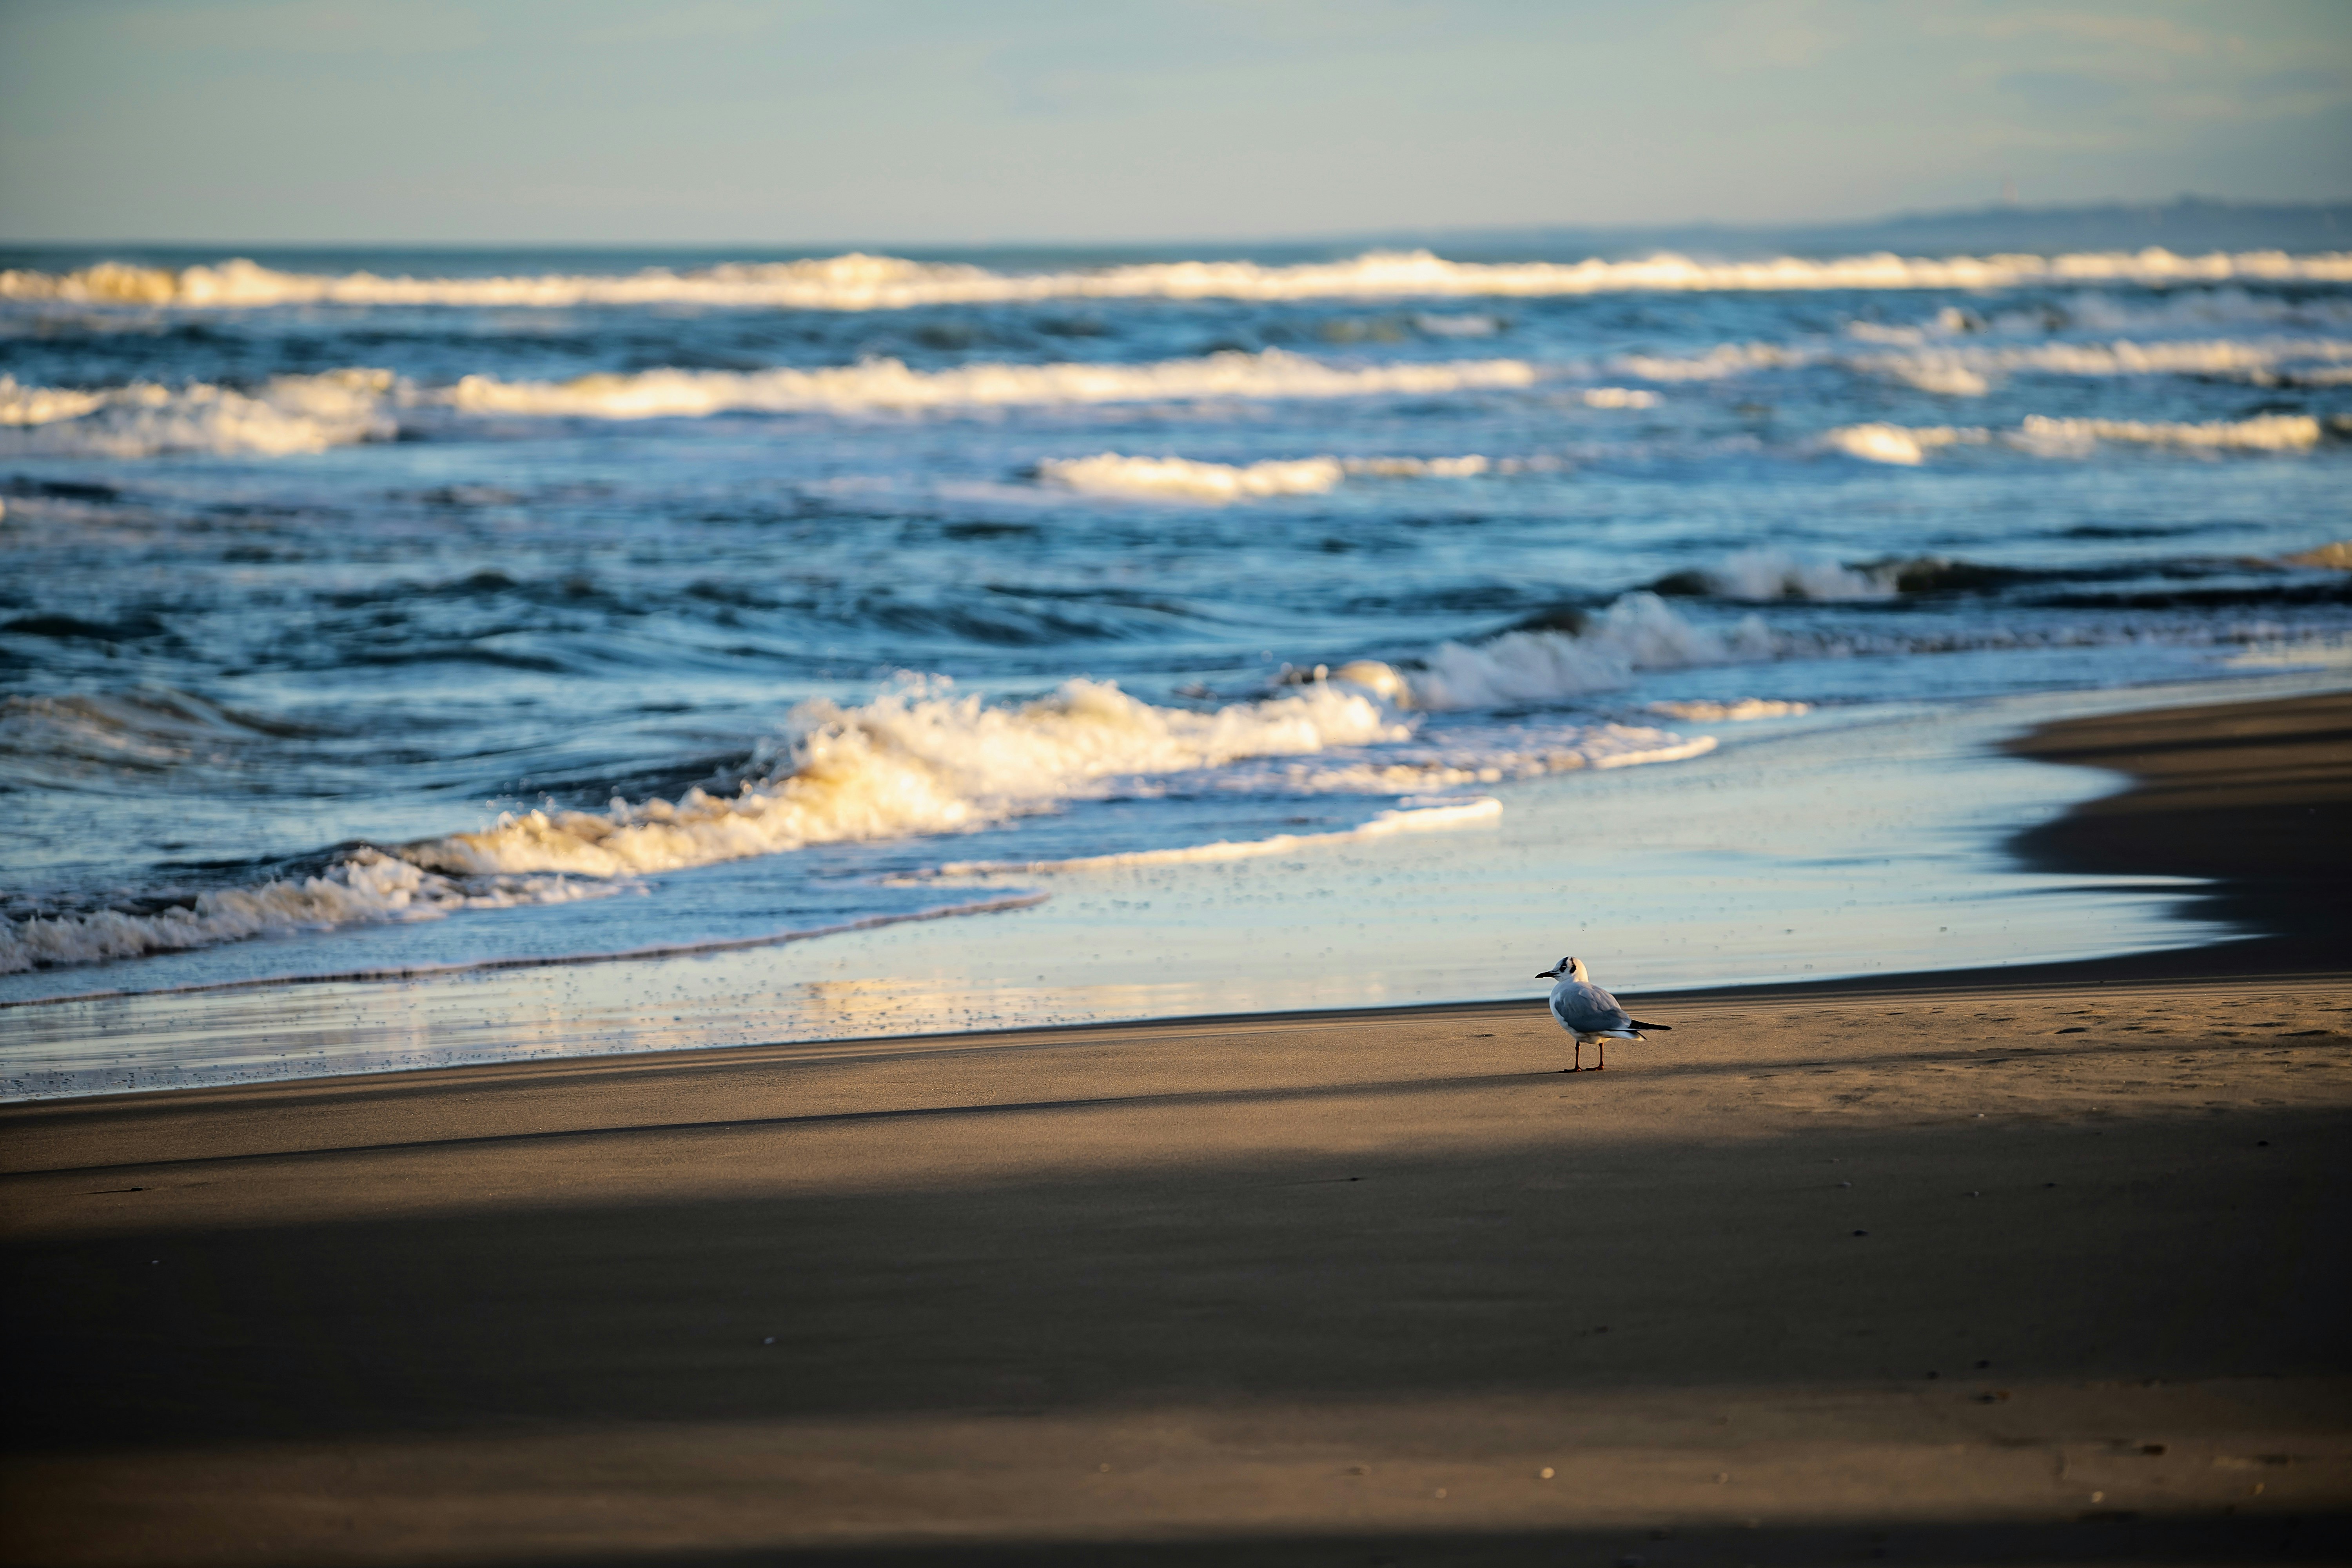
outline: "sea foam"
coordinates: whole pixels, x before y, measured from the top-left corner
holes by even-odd
[[[688,272],[657,268],[626,275],[562,274],[468,278],[296,273],[240,258],[176,270],[111,262],[60,275],[31,270],[0,271],[0,299],[78,305],[235,309],[295,304],[551,308],[677,303],[714,307],[856,310],[1076,299],[1278,300],[1351,298],[1538,297],[1632,292],[1980,289],[2037,285],[2352,281],[2352,252],[2295,256],[2272,251],[2186,257],[2153,248],[2126,252],[1922,258],[1882,253],[1822,260],[1790,257],[1750,262],[1708,262],[1664,252],[1643,259],[1501,263],[1453,262],[1426,250],[1368,252],[1346,260],[1281,265],[1240,261],[1181,261],[1024,274],[857,253],[782,262],[729,264]]]
[[[702,416],[735,411],[844,413],[1221,399],[1314,399],[1528,386],[1538,376],[1533,365],[1510,359],[1387,364],[1338,364],[1276,349],[1134,364],[986,363],[927,373],[885,358],[834,367],[737,373],[663,369],[555,382],[511,382],[474,374],[446,387],[421,387],[387,371],[363,367],[274,378],[253,394],[203,382],[171,387],[147,383],[95,390],[26,385],[0,375],[0,454],[135,458],[181,451],[282,456],[396,437],[403,413],[445,409],[469,416],[623,420]]]
[[[700,416],[727,411],[856,411],[1232,398],[1325,398],[1395,393],[1430,395],[1469,389],[1529,386],[1537,378],[1533,365],[1509,359],[1356,365],[1337,364],[1276,349],[1252,353],[1235,351],[1140,364],[982,363],[924,373],[890,358],[812,370],[781,369],[744,373],[666,369],[625,374],[595,374],[566,382],[508,382],[483,375],[466,376],[443,396],[450,405],[467,413],[625,419]]]
[[[1774,657],[1775,645],[1760,619],[1753,616],[1721,633],[1694,625],[1654,594],[1640,592],[1622,595],[1576,632],[1514,631],[1476,646],[1445,642],[1427,656],[1425,669],[1409,676],[1413,700],[1422,708],[1442,710],[1543,702],[1622,689],[1631,683],[1636,671],[1737,663]]]
[[[0,374],[0,452],[26,456],[89,456],[129,459],[174,451],[283,456],[394,437],[398,427],[392,411],[398,383],[389,372],[355,367],[316,374],[274,376],[254,394],[201,382],[173,388],[147,382],[93,391],[23,385]]]
[[[1106,684],[1078,679],[1035,702],[994,708],[934,682],[912,682],[855,709],[818,701],[800,708],[767,773],[730,797],[692,790],[676,801],[614,802],[605,812],[533,811],[510,815],[481,830],[362,852],[319,876],[205,892],[187,906],[148,915],[111,911],[25,919],[0,926],[0,973],[219,943],[274,931],[445,914],[461,909],[568,900],[613,891],[617,879],[836,842],[957,831],[1050,806],[1109,778],[1214,768],[1238,758],[1306,752],[1405,738],[1409,730],[1363,693],[1320,686],[1207,712],[1152,706]]]
[[[1474,799],[1411,805],[1385,810],[1355,827],[1314,834],[1283,834],[1255,840],[1221,840],[1202,844],[1049,860],[949,862],[923,875],[928,878],[1049,874],[1225,862],[1291,853],[1307,847],[1364,842],[1410,833],[1438,831],[1490,824],[1501,816],[1504,803],[1491,796]]]
[[[2314,337],[2016,343],[1929,343],[1917,329],[1864,331],[1869,323],[1855,323],[1848,334],[1866,340],[1897,338],[1920,345],[1861,353],[1830,342],[1724,343],[1692,355],[1628,354],[1610,362],[1619,374],[1662,384],[1722,381],[1759,373],[1833,365],[1859,374],[1888,378],[1938,395],[1980,396],[2000,377],[2021,374],[2088,378],[2185,375],[2221,376],[2257,381],[2352,362],[2352,339]]]
[[[483,830],[405,847],[403,854],[452,871],[573,871],[604,876],[676,868],[833,842],[968,829],[1064,800],[1107,778],[1211,768],[1240,757],[1316,751],[1402,738],[1406,731],[1368,697],[1325,687],[1203,712],[1152,706],[1102,682],[1076,679],[1045,698],[1012,707],[992,707],[932,682],[915,683],[849,710],[819,701],[801,708],[779,768],[730,797],[691,791],[676,803],[616,804],[607,812],[526,813]]]
[[[1079,679],[1034,701],[991,706],[940,679],[909,679],[863,705],[803,704],[756,776],[730,795],[691,789],[677,800],[614,801],[604,810],[514,812],[478,830],[358,852],[319,875],[205,892],[182,906],[147,913],[104,910],[0,921],[0,973],[205,946],[278,931],[373,921],[430,919],[465,910],[571,901],[620,891],[643,876],[834,843],[955,832],[990,826],[1090,795],[1176,775],[1196,775],[1195,792],[1404,793],[1572,768],[1608,768],[1699,755],[1715,742],[1639,727],[1570,725],[1534,749],[1504,747],[1382,757],[1380,750],[1411,741],[1413,728],[1365,681],[1316,681],[1205,711],[1147,704],[1112,684]],[[1351,832],[1360,838],[1462,823],[1500,807],[1447,801],[1432,815],[1383,816]],[[1462,705],[1459,676],[1454,689],[1414,688],[1424,706]]]
[[[436,873],[401,857],[369,847],[318,875],[204,891],[186,903],[147,913],[109,910],[0,921],[0,974],[62,964],[92,963],[216,945],[264,934],[376,921],[436,919],[461,910],[575,901],[623,890],[617,886],[555,877],[499,877],[461,879]]]
[[[1328,493],[1349,477],[1465,479],[1481,475],[1498,466],[1483,455],[1430,458],[1394,457],[1342,458],[1327,456],[1234,465],[1171,457],[1147,458],[1107,452],[1083,458],[1045,460],[1037,465],[1038,478],[1054,485],[1089,493],[1223,504],[1247,500]]]
[[[2014,429],[1996,430],[1980,427],[1909,426],[1875,423],[1837,427],[1821,437],[1822,447],[1871,462],[1918,467],[1935,451],[1950,447],[1997,444],[2037,455],[2058,457],[2077,456],[2105,441],[2206,451],[2300,452],[2316,446],[2324,435],[2318,420],[2311,416],[2275,414],[2232,421],[2189,422],[2143,421],[2028,416]]]

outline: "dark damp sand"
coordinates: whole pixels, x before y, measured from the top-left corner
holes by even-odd
[[[2025,837],[2029,855],[2073,869],[2228,875],[2215,902],[2271,934],[2156,960],[1640,999],[1677,1029],[1577,1077],[1535,994],[1508,1004],[560,1062],[68,1102],[1,1110],[8,1312],[5,1557],[36,1563],[1715,1563],[2346,1560],[2352,1550],[2352,994],[2339,949],[2352,700],[2339,697],[2087,721],[2021,742],[2029,754],[2130,770],[2141,787]]]

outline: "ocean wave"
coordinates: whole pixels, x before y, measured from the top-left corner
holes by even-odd
[[[1343,366],[1274,348],[1254,353],[1235,351],[1140,364],[983,363],[925,373],[887,358],[814,370],[779,369],[745,373],[661,369],[627,374],[595,374],[563,383],[509,382],[477,374],[463,379],[439,397],[465,413],[625,419],[701,416],[728,411],[844,411],[1242,398],[1322,398],[1528,386],[1537,379],[1535,368],[1509,359]]]
[[[1999,338],[2042,338],[2071,331],[2126,334],[2174,333],[2218,326],[2284,325],[2335,328],[2352,325],[2352,300],[2333,293],[2255,293],[2230,285],[2205,289],[2181,289],[2150,296],[2120,298],[2092,288],[2026,303],[1977,308],[1946,305],[1923,321],[1908,323],[1857,319],[1845,324],[1844,335],[1859,342],[1904,346]]]
[[[1996,377],[2019,374],[2095,378],[2210,374],[2264,383],[2284,377],[2321,374],[2352,358],[2352,340],[2338,338],[2266,338],[2139,342],[2124,338],[2106,342],[1939,345],[1858,353],[1829,342],[1719,344],[1699,354],[1627,354],[1610,362],[1618,374],[1664,384],[1721,381],[1766,371],[1834,365],[1855,374],[1884,377],[1942,395],[1974,396],[1990,392]],[[1902,338],[1918,338],[1921,333],[1902,329]],[[1856,322],[1849,335],[1864,335]]]
[[[625,890],[642,876],[843,842],[916,837],[992,826],[1095,795],[1180,793],[1404,794],[1575,768],[1607,768],[1698,755],[1714,742],[1639,727],[1567,725],[1528,743],[1411,746],[1414,730],[1367,679],[1312,680],[1261,699],[1204,710],[1153,706],[1103,682],[1075,679],[1039,700],[992,707],[938,680],[909,679],[856,708],[814,701],[795,710],[789,731],[732,796],[690,789],[677,800],[614,801],[604,811],[537,810],[508,815],[480,830],[353,852],[318,875],[211,890],[158,910],[101,910],[0,921],[0,973],[195,948],[298,929],[436,918],[463,910],[564,902]],[[1438,816],[1381,816],[1355,832],[1364,837],[1460,822],[1496,807],[1448,801]]]
[[[1622,689],[1641,671],[1744,662],[1775,657],[1776,644],[1759,618],[1753,616],[1722,633],[1694,625],[1652,592],[1623,595],[1573,632],[1513,630],[1477,646],[1446,642],[1429,654],[1424,669],[1408,676],[1415,705],[1433,710],[1479,708],[1546,701]]]
[[[1609,362],[1614,371],[1645,380],[1672,384],[1727,379],[1763,370],[1802,368],[1834,357],[1828,350],[1760,342],[1719,344],[1697,355],[1624,354]]]
[[[1811,711],[1811,704],[1800,701],[1744,698],[1723,701],[1698,700],[1654,701],[1648,705],[1650,711],[1688,721],[1747,721],[1764,719],[1803,715]]]
[[[1330,671],[1328,679],[1372,689],[1384,679],[1397,682],[1396,707],[1446,710],[1548,705],[1624,689],[1642,673],[1817,658],[1929,656],[1965,652],[2163,644],[2186,647],[2226,647],[2280,638],[2276,622],[2218,623],[2206,618],[2138,617],[2019,626],[2000,624],[1963,629],[1874,631],[1858,626],[1773,629],[1753,613],[1725,627],[1697,625],[1651,591],[1622,595],[1573,630],[1515,630],[1476,644],[1443,643],[1416,669],[1362,661]],[[1883,599],[1903,592],[1935,593],[2014,578],[2004,570],[1923,557],[1838,568],[1870,585],[1864,595],[1828,594],[1824,597]],[[1622,743],[1628,761],[1663,760],[1675,752],[1647,749],[1656,737],[1586,731],[1569,743],[1548,742],[1544,754],[1583,751],[1583,761],[1557,761],[1536,768],[1628,765],[1610,753]],[[1423,787],[1524,776],[1501,752],[1454,771],[1437,768],[1423,776]],[[2307,590],[2291,587],[2233,594],[2231,603],[2292,605],[2308,598]],[[2181,599],[2175,595],[2148,600],[2099,600],[2130,609],[2165,609]],[[1715,714],[1707,709],[1652,709],[1696,721]],[[1684,742],[1676,735],[1655,740],[1667,749]]]
[[[393,438],[398,427],[390,407],[398,384],[390,372],[355,367],[312,375],[277,375],[253,394],[201,382],[173,388],[147,382],[93,391],[21,385],[11,376],[0,375],[0,454],[132,458],[178,451],[279,456],[321,451],[331,447]]]
[[[1853,356],[1843,362],[1855,371],[1889,376],[1924,390],[1949,395],[1979,395],[1990,390],[1993,377],[2022,372],[2087,378],[2109,378],[2152,375],[2210,375],[2258,380],[2294,373],[2292,366],[2336,364],[2352,358],[2352,339],[2273,339],[2095,342],[1946,348],[1895,354]]]
[[[1997,444],[2042,456],[2076,456],[2105,441],[2209,451],[2293,452],[2309,450],[2324,437],[2318,420],[2311,416],[2280,414],[2233,421],[2153,422],[2028,416],[2012,430],[1947,426],[1906,426],[1882,423],[1841,426],[1820,437],[1821,447],[1870,462],[1918,467],[1934,452],[1952,446]]]
[[[1788,257],[1752,262],[1706,262],[1669,253],[1621,261],[1478,263],[1450,261],[1426,250],[1368,252],[1349,259],[1278,266],[1243,261],[1179,261],[1024,274],[857,253],[783,262],[727,264],[687,272],[656,268],[625,275],[562,274],[470,278],[289,273],[240,258],[176,270],[110,262],[60,275],[26,269],[0,272],[0,300],[68,305],[238,309],[295,304],[520,308],[685,304],[709,307],[857,310],[1077,299],[1133,299],[1279,300],[1349,298],[1537,297],[1636,292],[1986,289],[2040,285],[2352,282],[2352,252],[2294,256],[2274,251],[2185,257],[2155,247],[2142,251],[1927,259],[1884,253],[1821,260]]]
[[[140,994],[189,994],[308,984],[413,979],[510,969],[581,965],[712,954],[772,946],[887,927],[1030,909],[1048,900],[1044,893],[978,900],[906,911],[877,913],[817,926],[770,931],[755,936],[666,943],[589,952],[499,957],[446,962],[405,962],[394,965],[320,972],[316,970],[140,989],[116,988],[0,1002],[0,1011]]]
[[[436,919],[462,910],[575,901],[623,891],[623,886],[560,877],[457,878],[436,873],[396,855],[367,847],[320,875],[204,891],[187,903],[143,913],[111,910],[0,920],[0,973],[20,973],[36,968],[94,963],[216,945],[268,934],[362,923]]]
[[[1552,720],[1515,722],[1497,731],[1485,725],[1431,736],[1416,732],[1412,741],[1307,758],[1272,758],[1220,769],[1197,794],[1402,795],[1427,795],[1470,785],[1489,785],[1569,772],[1610,769],[1682,761],[1706,753],[1717,744],[1712,736],[1688,736],[1644,725]],[[1409,693],[1402,705],[1414,705]]]
[[[831,368],[739,373],[667,369],[541,383],[468,375],[449,387],[420,387],[387,371],[362,367],[273,378],[254,393],[201,382],[171,388],[150,382],[95,390],[26,385],[0,375],[0,455],[139,458],[167,452],[290,455],[396,437],[403,411],[446,409],[462,415],[620,420],[702,416],[732,411],[854,413],[1013,405],[1219,399],[1334,398],[1528,386],[1537,379],[1536,368],[1516,359],[1343,366],[1276,349],[1135,364],[982,363],[926,373],[886,358]]]
[[[1701,574],[1709,592],[1718,597],[1749,601],[1797,599],[1832,602],[1883,599],[1894,596],[1897,589],[1887,574],[1764,547],[1737,552]]]
[[[1503,814],[1503,803],[1492,797],[1406,805],[1382,811],[1357,827],[1314,834],[1282,834],[1257,840],[1221,840],[1204,844],[1048,860],[949,862],[909,880],[982,876],[1033,875],[1191,864],[1219,863],[1286,854],[1309,847],[1368,841],[1408,833],[1437,831],[1490,824]]]
[[[0,973],[217,944],[278,931],[439,916],[461,910],[565,901],[617,891],[632,877],[840,842],[969,829],[1055,805],[1109,779],[1215,768],[1235,759],[1309,752],[1402,739],[1410,732],[1378,701],[1360,692],[1323,685],[1206,713],[1151,706],[1103,683],[1078,679],[1037,701],[1002,708],[950,693],[943,681],[910,682],[856,709],[812,702],[795,712],[791,734],[758,776],[730,798],[691,789],[677,801],[614,802],[607,811],[512,813],[484,830],[359,852],[318,876],[205,892],[186,905],[147,914],[106,910],[0,922]]]
[[[1107,452],[1085,458],[1044,460],[1036,466],[1040,479],[1087,493],[1225,503],[1246,500],[1328,493],[1349,476],[1385,478],[1467,478],[1512,468],[1476,454],[1448,458],[1314,458],[1233,465],[1171,457],[1143,458]]]
[[[1364,693],[1322,684],[1208,712],[1151,706],[1107,683],[1075,679],[1046,698],[1012,707],[987,707],[975,696],[954,696],[942,682],[914,682],[850,710],[820,701],[801,708],[775,767],[730,798],[691,790],[677,802],[616,803],[604,813],[530,811],[483,830],[402,847],[403,856],[449,873],[571,872],[606,877],[709,864],[826,843],[966,830],[1056,805],[1112,780],[1217,768],[1236,759],[1314,752],[1404,739],[1410,731]]]
[[[1169,457],[1145,458],[1107,452],[1085,458],[1045,460],[1037,465],[1039,479],[1062,487],[1088,493],[1224,503],[1247,499],[1326,493],[1337,488],[1346,474],[1339,459],[1326,457],[1292,460],[1268,460],[1240,466]]]
[[[1587,406],[1604,409],[1645,409],[1657,406],[1662,401],[1660,395],[1654,391],[1610,386],[1586,388],[1579,396]]]
[[[232,762],[251,747],[304,733],[298,729],[224,708],[189,693],[159,686],[128,693],[49,696],[12,695],[0,699],[0,783],[18,783],[31,788],[56,788],[73,776],[118,778],[127,774],[163,774],[197,762],[216,765]],[[115,625],[103,628],[120,635],[132,629]]]
[[[2102,441],[2192,448],[2261,451],[2301,451],[2315,446],[2323,437],[2318,421],[2310,416],[2280,414],[2233,421],[2189,422],[2153,422],[2028,416],[2008,440],[2028,449],[2056,453],[2073,452]]]

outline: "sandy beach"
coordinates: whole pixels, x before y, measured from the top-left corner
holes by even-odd
[[[2352,1277],[2352,993],[2339,938],[2352,774],[2352,699],[2343,695],[2084,720],[2018,742],[2027,755],[2131,774],[2133,786],[2021,838],[2028,863],[2113,875],[2200,875],[2246,941],[2122,961],[1637,998],[1675,1029],[1573,1077],[1538,994],[1501,1003],[613,1058],[25,1104],[1,1109],[12,1381],[3,1554],[9,1563],[1708,1563],[2343,1560],[2352,1554],[2352,1365],[2341,1323]]]

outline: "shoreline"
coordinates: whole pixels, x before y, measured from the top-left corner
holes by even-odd
[[[2129,959],[1640,995],[1677,1027],[1580,1077],[1538,999],[551,1059],[0,1105],[0,1236],[11,1342],[32,1347],[0,1434],[0,1561],[58,1563],[1240,1562],[1816,1562],[1872,1553],[1937,1562],[2336,1560],[2352,1552],[2352,1368],[2333,1309],[2352,1289],[2352,980],[2325,952],[2325,900],[2281,898],[2274,934]],[[2086,804],[2097,853],[2218,853],[2277,804],[2275,762],[2243,725],[2343,711],[2340,694],[2265,717],[2230,704],[2137,715],[2156,783]],[[2301,808],[2343,799],[2333,720],[2305,728]],[[2244,900],[2332,870],[2316,851],[2210,896]],[[2235,759],[2235,792],[2204,768],[2194,800],[2166,793],[2164,758]],[[2093,719],[2032,742],[2137,758]],[[2090,854],[2062,823],[2028,836],[2036,853]]]
[[[1425,855],[1307,879],[1305,894],[1196,884],[1188,889],[1116,883],[1054,890],[1075,902],[1033,930],[948,932],[944,950],[867,931],[839,950],[744,963],[735,947],[782,954],[772,939],[730,945],[716,964],[698,948],[688,963],[604,973],[611,965],[581,959],[436,965],[427,970],[299,973],[155,989],[117,987],[9,1003],[20,1048],[4,1104],[596,1055],[676,1056],[775,1048],[797,1041],[806,1055],[895,1052],[926,1040],[930,1049],[988,1048],[992,1042],[1129,1025],[1218,1026],[1240,1018],[1441,1016],[1507,997],[1465,995],[1452,975],[1485,966],[1496,942],[1511,943],[1554,910],[1546,878],[1508,869],[1491,848],[1470,869],[1504,878],[1475,936],[1457,932],[1442,951],[1409,958],[1401,981],[1372,961],[1383,942],[1408,942],[1419,904],[1391,898],[1328,978],[1306,984],[1266,982],[1236,932],[1260,932],[1287,949],[1319,921],[1353,923],[1358,912],[1320,885],[1424,885],[1442,903],[1449,898],[1444,860]],[[2163,845],[2100,857],[2054,852],[2043,843],[2093,807],[2080,806],[1989,854],[2008,824],[2081,800],[2090,776],[2068,767],[2081,781],[2038,792],[2024,774],[2061,775],[2043,763],[2027,765],[2037,742],[1997,722],[1975,721],[1954,763],[1960,776],[1990,781],[1991,806],[1937,817],[1933,805],[1904,795],[1900,808],[1876,807],[1860,842],[1803,829],[1794,843],[1778,818],[1801,816],[1804,791],[1822,773],[1823,748],[1802,736],[1765,739],[1813,751],[1781,756],[1797,764],[1765,812],[1766,858],[1752,856],[1730,883],[1748,926],[1704,912],[1713,896],[1685,869],[1709,832],[1685,837],[1680,823],[1710,807],[1712,784],[1678,776],[1641,782],[1665,793],[1628,820],[1622,800],[1603,810],[1612,832],[1641,846],[1661,829],[1675,837],[1626,866],[1669,877],[1674,896],[1690,904],[1696,924],[1656,926],[1639,900],[1618,900],[1599,920],[1636,948],[1618,954],[1602,977],[1626,996],[1793,995],[2190,973],[2307,973],[2326,970],[2333,955],[2309,939],[2275,933],[2214,937],[2220,920],[2189,922],[2209,907],[2242,919],[2263,900],[2227,910],[2188,879],[2134,878],[2137,853],[2162,853]],[[1834,900],[1878,908],[1900,884],[1881,872],[1828,892],[1813,856],[1903,854],[1900,825],[1920,811],[1931,835],[1969,835],[1966,869],[1946,873],[1932,851],[1918,856],[1933,896],[1883,904],[1896,924],[1839,918]],[[1089,910],[1104,915],[1131,944],[1140,936],[1168,943],[1175,963],[1155,983],[1132,965],[1036,964],[1056,971],[1034,991],[1003,977],[1030,963],[1024,943],[1066,943],[1074,960],[1088,944],[1111,947],[1086,921]],[[1773,877],[1790,878],[1799,901],[1790,923],[1822,932],[1842,978],[1797,978],[1799,952],[1758,928],[1780,893]],[[2202,714],[2342,705],[2341,696],[2283,700],[2200,690],[2188,705],[2128,711]],[[1536,796],[1519,837],[1531,852],[1559,859],[1549,835],[1573,831],[1576,807]],[[2013,952],[2012,918],[2072,956],[2059,962],[1969,962],[1978,953]],[[1876,781],[1889,779],[1887,758],[1916,743],[1863,728]],[[1160,926],[1123,924],[1130,900],[1173,896]],[[2205,838],[2228,840],[2236,806],[2203,802]],[[1945,938],[1924,935],[1949,905],[1961,952],[1944,953]],[[1293,900],[1292,927],[1265,923],[1268,894]],[[1873,813],[1875,795],[1849,789],[1825,805]],[[2061,740],[2083,721],[2047,718],[2033,731]],[[634,999],[681,991],[686,1008],[642,1006]],[[1706,956],[1748,978],[1693,984],[1711,967]],[[2121,875],[2134,897],[2116,898],[2095,879]],[[1232,924],[1202,947],[1201,920]],[[2115,768],[2112,745],[2079,760]]]
[[[2051,764],[2121,773],[2123,787],[2076,804],[2053,821],[2011,834],[2006,847],[2026,870],[2095,876],[2144,876],[2152,871],[2210,882],[2180,915],[2239,926],[2240,934],[2114,955],[1716,985],[1615,986],[1624,997],[1663,1002],[1752,995],[1757,1001],[2170,980],[2328,974],[2347,967],[2327,929],[2328,896],[2352,858],[2352,691],[2249,700],[2231,696],[2043,722],[2000,743],[2001,752]],[[1510,997],[1451,1001],[1175,1014],[1140,1019],[1054,1023],[607,1052],[563,1059],[583,1065],[625,1057],[635,1062],[808,1059],[994,1049],[1139,1028],[1187,1029],[1446,1017],[1513,1003]],[[314,1074],[282,1079],[26,1095],[0,1105],[242,1089],[260,1083],[493,1070],[509,1063],[481,1061]],[[252,993],[391,977],[331,973],[174,988],[167,992],[103,991],[0,1005],[26,1010],[89,1003],[158,1002],[219,992]],[[2199,763],[2218,754],[2242,772],[2250,757],[2287,763],[2288,781],[2210,778]],[[595,961],[581,959],[464,966],[397,978],[437,980],[488,969],[565,967]],[[2252,832],[2272,835],[2247,878],[2232,874],[2231,857]],[[2325,830],[2316,843],[2277,844],[2285,837],[2316,820]],[[880,923],[935,919],[930,911]]]

